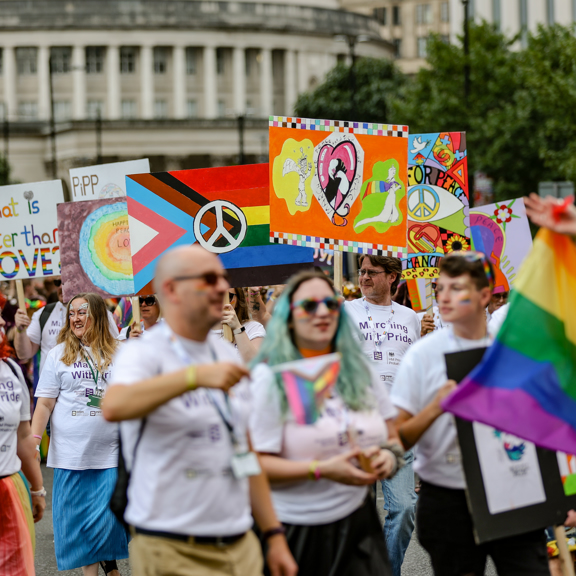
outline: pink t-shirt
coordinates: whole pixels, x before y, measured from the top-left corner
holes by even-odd
[[[388,438],[386,420],[395,417],[396,411],[389,399],[385,385],[373,371],[370,392],[371,408],[360,413],[347,409],[339,396],[335,395],[326,401],[322,415],[314,425],[300,425],[295,422],[290,412],[282,414],[280,396],[272,373],[268,366],[260,364],[252,372],[252,393],[254,405],[250,420],[250,432],[254,449],[259,452],[276,454],[284,458],[297,461],[322,460],[351,450],[355,445],[365,448],[383,443]],[[363,503],[367,493],[367,487],[350,486],[323,479],[316,482],[307,481],[276,483],[272,485],[272,496],[277,515],[282,522],[303,525],[315,525],[337,521],[349,515]]]

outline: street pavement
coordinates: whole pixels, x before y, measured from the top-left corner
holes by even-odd
[[[42,521],[36,525],[36,576],[82,576],[82,570],[78,569],[69,571],[58,572],[54,553],[51,498],[52,490],[53,470],[42,465],[44,484],[47,491],[47,507]],[[414,535],[408,549],[402,569],[402,576],[433,576],[427,554],[419,545]],[[127,560],[121,560],[118,565],[122,576],[131,576],[131,571]],[[382,520],[383,519],[382,508],[383,503],[381,490],[379,488],[377,505]],[[496,572],[490,565],[486,572],[486,576],[495,576]],[[98,575],[103,575],[102,568]]]

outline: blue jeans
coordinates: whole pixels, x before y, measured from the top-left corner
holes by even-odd
[[[381,481],[384,500],[384,508],[387,512],[384,527],[384,535],[393,576],[401,576],[401,568],[407,548],[410,542],[414,527],[415,509],[417,498],[415,491],[414,475],[412,463],[414,459],[413,451],[408,451],[405,455],[406,465],[392,479]]]

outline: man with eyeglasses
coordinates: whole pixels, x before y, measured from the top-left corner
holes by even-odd
[[[415,312],[391,300],[400,281],[402,270],[401,259],[386,256],[360,255],[359,283],[363,297],[357,300],[345,302],[345,308],[362,334],[361,341],[364,352],[374,365],[382,380],[390,391],[401,360],[410,346],[420,338],[420,323]],[[382,480],[382,487],[384,498],[384,508],[387,512],[384,528],[384,532],[392,569],[394,576],[401,576],[401,568],[406,550],[409,544],[414,526],[416,495],[412,464],[414,457],[411,451],[406,453],[405,458],[407,465],[390,480]]]
[[[262,574],[261,544],[251,530],[254,517],[267,543],[267,561],[273,576],[295,576],[297,568],[288,548],[283,529],[273,510],[268,483],[251,448],[247,427],[252,404],[247,369],[240,364],[233,346],[210,331],[222,318],[224,296],[229,287],[223,267],[217,256],[197,246],[175,248],[160,259],[154,279],[155,291],[162,307],[164,321],[124,345],[115,356],[111,384],[102,403],[103,416],[109,421],[121,421],[122,452],[131,475],[127,493],[128,501],[124,516],[133,533],[130,555],[133,573],[150,576],[199,574],[208,575]]]
[[[40,350],[41,354],[40,361],[39,374],[42,370],[47,355],[57,344],[58,335],[65,322],[66,312],[66,307],[63,302],[62,280],[59,278],[52,280],[57,289],[58,302],[47,305],[34,313],[30,320],[26,310],[18,309],[15,315],[16,331],[14,341],[14,346],[18,359],[24,362],[31,358]],[[112,314],[108,312],[110,331],[114,338],[118,337],[119,333]]]

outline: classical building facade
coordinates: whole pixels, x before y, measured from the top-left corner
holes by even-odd
[[[267,152],[267,118],[271,115],[291,115],[298,94],[319,84],[338,60],[347,58],[348,48],[341,35],[363,39],[356,53],[378,57],[393,57],[393,46],[381,36],[379,25],[373,16],[342,9],[340,0],[314,0],[299,4],[286,0],[269,2],[170,0],[0,0],[0,117],[5,120],[5,137],[14,178],[25,182],[51,178],[53,146],[49,119],[55,117],[57,175],[66,180],[68,168],[95,162],[99,141],[104,162],[150,156],[153,170],[169,170],[232,163],[238,160],[240,117],[245,118],[242,125],[244,149],[248,162],[263,159]]]
[[[398,64],[407,73],[415,73],[425,64],[427,53],[427,39],[431,33],[439,34],[448,42],[456,42],[463,32],[464,4],[462,0],[344,0],[344,6],[367,15],[372,14],[380,24],[382,37],[393,43]],[[525,43],[528,31],[535,31],[539,24],[547,25],[556,23],[566,25],[572,24],[576,19],[576,0],[468,0],[468,16],[479,22],[485,20],[495,24],[510,37],[520,34],[519,46]]]

